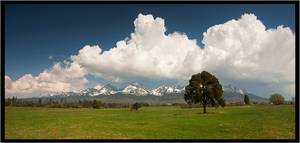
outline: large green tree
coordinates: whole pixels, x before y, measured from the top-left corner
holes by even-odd
[[[197,104],[199,103],[203,105],[203,113],[206,113],[206,107],[207,105],[211,105],[217,107],[220,105],[223,107],[225,106],[225,102],[222,95],[223,95],[223,90],[221,85],[216,77],[206,71],[201,71],[203,72],[193,75],[189,81],[189,86],[188,84],[185,88],[184,100],[189,104],[193,104],[191,103]]]
[[[285,99],[284,98],[282,95],[278,93],[273,93],[275,94],[272,94],[270,98],[270,102],[276,105],[278,105],[283,104]]]

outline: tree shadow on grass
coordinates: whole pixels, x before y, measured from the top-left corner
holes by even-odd
[[[208,115],[219,114],[224,114],[224,112],[220,112],[217,111],[213,112],[209,112],[205,113],[201,112],[197,112],[196,114],[204,115]]]

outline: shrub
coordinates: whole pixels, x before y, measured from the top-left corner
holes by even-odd
[[[142,104],[138,103],[134,103],[131,107],[130,109],[132,110],[136,110],[135,111],[142,107]]]
[[[277,93],[273,93],[275,94],[272,94],[270,98],[270,102],[274,104],[275,105],[279,105],[284,103],[284,98],[281,94]]]

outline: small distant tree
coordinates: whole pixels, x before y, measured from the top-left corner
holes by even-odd
[[[39,105],[40,106],[42,106],[42,99],[40,98],[38,99]]]
[[[60,104],[63,104],[64,103],[64,99],[62,98],[60,98]]]
[[[292,97],[292,99],[291,104],[295,104],[295,97]]]
[[[223,108],[225,106],[225,102],[223,98],[223,91],[222,87],[217,78],[213,75],[206,71],[201,71],[203,72],[193,75],[189,81],[189,85],[185,86],[185,91],[184,98],[187,103],[190,104],[194,103],[195,104],[199,103],[203,105],[203,113],[206,113],[206,106],[211,105],[217,108],[220,104]]]
[[[8,106],[12,104],[12,99],[10,98],[8,98],[6,104],[4,105],[8,105]]]
[[[49,102],[49,104],[52,105],[53,103],[53,101],[50,97]]]
[[[271,100],[269,101],[275,105],[278,105],[283,104],[285,99],[284,98],[281,94],[277,93],[273,93],[275,94],[272,94],[269,100]]]
[[[11,105],[15,106],[16,104],[16,102],[17,98],[13,96],[12,98]]]
[[[100,101],[94,100],[93,99],[92,107],[95,109],[99,109],[100,107]]]
[[[130,109],[132,110],[136,110],[135,111],[142,107],[142,104],[138,103],[134,103],[131,107]]]
[[[245,104],[249,105],[250,104],[250,100],[248,95],[244,95],[244,100]]]

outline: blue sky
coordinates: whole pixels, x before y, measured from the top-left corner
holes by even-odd
[[[45,69],[51,67],[53,63],[62,61],[69,58],[72,55],[76,55],[80,49],[86,45],[100,45],[103,50],[108,50],[116,45],[117,41],[122,40],[129,36],[134,30],[133,22],[139,13],[146,14],[151,14],[155,17],[160,17],[164,19],[168,34],[176,31],[183,32],[191,39],[196,39],[199,46],[203,46],[201,42],[203,37],[202,34],[210,27],[217,24],[221,24],[229,20],[238,18],[245,13],[254,13],[264,24],[268,28],[275,28],[279,25],[283,25],[290,28],[295,32],[295,8],[293,5],[275,4],[265,4],[259,5],[251,4],[243,5],[237,4],[233,5],[227,4],[223,5],[219,4],[167,5],[143,5],[139,4],[133,5],[100,5],[95,4],[91,5],[87,4],[81,5],[66,5],[48,4],[39,5],[35,4],[17,5],[13,5],[7,4],[5,10],[5,74],[10,76],[14,81],[28,72],[35,76],[42,72]],[[91,81],[91,85],[108,82],[107,81],[90,75],[86,77]],[[141,80],[146,86],[153,87],[163,82],[161,81],[153,81]],[[172,80],[164,80],[163,83],[172,83]],[[50,55],[54,59],[49,59]]]

